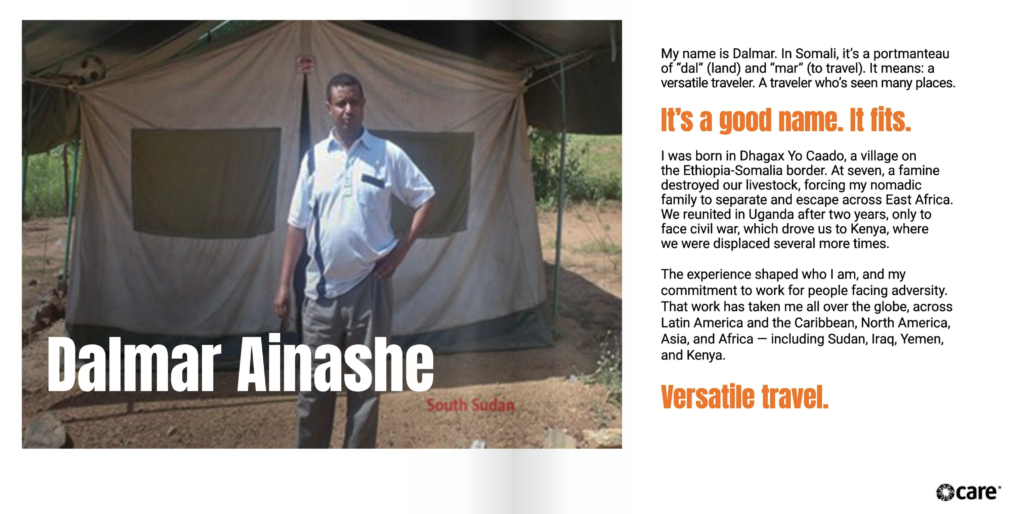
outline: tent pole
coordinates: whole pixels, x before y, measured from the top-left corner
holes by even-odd
[[[556,319],[559,312],[559,288],[561,269],[562,240],[564,207],[564,177],[566,153],[567,133],[566,95],[565,84],[565,64],[560,62],[560,90],[562,127],[559,172],[557,233],[556,238],[556,249],[555,272],[553,288],[553,313]]]
[[[561,266],[562,241],[564,206],[564,177],[567,139],[567,117],[565,71],[565,59],[553,50],[502,22],[495,22],[496,24],[558,60],[560,81],[561,118],[562,122],[559,173],[558,200],[558,210],[556,244],[555,273],[553,287],[553,316],[557,319],[559,308],[559,290]]]
[[[29,85],[30,92],[28,108],[28,122],[25,131],[25,139],[23,143],[23,180],[22,203],[22,216],[24,217],[25,213],[27,182],[29,137],[31,132],[32,116],[33,109],[32,104],[34,100],[34,84]]]
[[[24,220],[25,211],[27,184],[28,156],[27,148],[23,150],[23,180],[22,203],[22,215]]]
[[[63,267],[62,280],[68,282],[68,276],[69,254],[71,243],[72,217],[74,211],[74,207],[77,187],[77,181],[79,161],[79,151],[81,142],[79,134],[79,139],[74,142],[74,159],[71,183],[72,183],[69,195],[65,244],[65,251]]]

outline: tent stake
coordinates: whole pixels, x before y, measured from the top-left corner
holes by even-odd
[[[77,178],[79,162],[79,151],[81,140],[74,141],[74,159],[71,182],[72,182],[69,196],[67,218],[67,222],[65,242],[65,251],[63,267],[63,271],[61,277],[63,281],[68,282],[69,253],[71,242],[72,218],[74,209],[75,197],[75,192],[77,189]]]

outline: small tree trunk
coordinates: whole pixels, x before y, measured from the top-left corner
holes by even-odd
[[[62,156],[64,176],[64,191],[65,193],[64,212],[67,213],[69,206],[70,195],[69,188],[69,175],[68,152],[68,143],[66,140],[63,145]]]

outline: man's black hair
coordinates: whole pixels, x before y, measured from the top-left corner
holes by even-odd
[[[336,88],[354,86],[359,88],[360,95],[365,96],[360,81],[353,75],[346,73],[340,73],[331,78],[327,85],[326,92],[326,101],[331,102],[331,91]]]

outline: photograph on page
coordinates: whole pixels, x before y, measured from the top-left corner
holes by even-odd
[[[23,21],[22,161],[22,446],[29,448],[622,448],[622,23],[618,21],[126,21]]]

